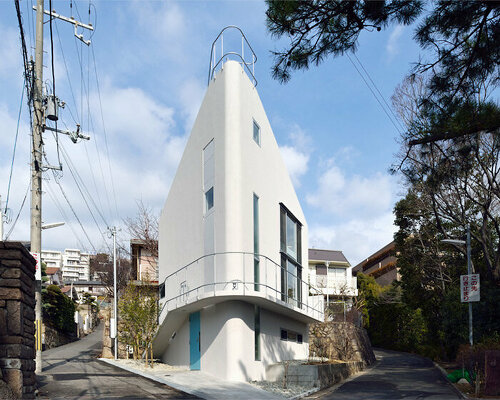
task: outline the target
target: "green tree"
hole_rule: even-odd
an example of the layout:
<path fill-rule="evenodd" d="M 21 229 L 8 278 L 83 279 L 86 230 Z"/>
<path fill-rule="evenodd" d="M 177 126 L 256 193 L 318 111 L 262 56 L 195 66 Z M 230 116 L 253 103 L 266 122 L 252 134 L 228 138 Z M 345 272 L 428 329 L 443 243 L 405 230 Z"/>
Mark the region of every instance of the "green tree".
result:
<path fill-rule="evenodd" d="M 69 333 L 74 333 L 75 326 L 74 317 L 76 306 L 75 302 L 67 296 L 62 293 L 60 288 L 56 285 L 48 285 L 47 287 L 42 289 L 42 298 L 43 318 L 44 322 L 56 329 L 62 331 Z"/>

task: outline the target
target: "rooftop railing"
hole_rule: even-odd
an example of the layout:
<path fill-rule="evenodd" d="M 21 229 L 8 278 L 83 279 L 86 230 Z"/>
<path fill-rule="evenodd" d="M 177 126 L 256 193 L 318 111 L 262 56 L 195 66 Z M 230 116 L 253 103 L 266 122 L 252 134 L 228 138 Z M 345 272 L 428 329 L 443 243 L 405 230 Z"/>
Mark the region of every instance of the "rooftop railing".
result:
<path fill-rule="evenodd" d="M 239 62 L 246 70 L 254 85 L 257 86 L 257 81 L 255 77 L 255 64 L 257 60 L 257 57 L 253 49 L 241 29 L 236 26 L 231 25 L 222 29 L 222 30 L 214 41 L 211 48 L 209 73 L 208 76 L 208 85 L 213 78 L 218 68 L 223 66 L 221 65 L 229 59 L 233 59 Z M 228 47 L 226 43 L 226 52 L 224 49 L 224 33 L 229 30 L 237 30 L 241 36 L 241 52 L 231 51 L 227 51 Z M 245 59 L 245 47 L 247 50 L 247 59 L 249 52 L 251 56 L 251 60 Z M 216 52 L 220 48 L 220 55 Z M 231 43 L 232 47 L 235 43 Z"/>
<path fill-rule="evenodd" d="M 268 257 L 264 255 L 247 252 L 223 252 L 205 255 L 195 260 L 167 276 L 159 286 L 161 303 L 160 320 L 169 311 L 211 296 L 226 296 L 235 295 L 264 297 L 269 300 L 293 309 L 298 312 L 319 320 L 323 320 L 324 312 L 324 302 L 322 294 L 319 290 L 302 279 L 301 275 L 288 270 Z"/>

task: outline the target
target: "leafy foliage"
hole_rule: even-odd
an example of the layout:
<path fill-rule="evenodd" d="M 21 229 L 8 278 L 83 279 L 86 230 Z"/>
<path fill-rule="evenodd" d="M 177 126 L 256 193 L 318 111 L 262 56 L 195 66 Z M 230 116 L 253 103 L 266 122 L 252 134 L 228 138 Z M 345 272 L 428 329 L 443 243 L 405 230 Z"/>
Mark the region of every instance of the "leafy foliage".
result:
<path fill-rule="evenodd" d="M 48 285 L 46 288 L 42 289 L 42 296 L 43 318 L 44 322 L 47 323 L 56 329 L 69 333 L 74 333 L 75 327 L 74 316 L 76 309 L 76 305 L 74 301 L 62 293 L 60 288 L 56 285 Z"/>
<path fill-rule="evenodd" d="M 158 327 L 158 298 L 156 288 L 148 285 L 142 285 L 128 284 L 124 290 L 119 300 L 119 307 L 120 331 L 121 340 L 133 348 L 135 359 L 146 350 L 146 355 L 145 362 L 148 363 L 148 354 L 152 364 L 152 342 Z"/>
<path fill-rule="evenodd" d="M 272 35 L 278 38 L 284 36 L 290 39 L 291 43 L 288 49 L 274 52 L 276 62 L 273 69 L 273 76 L 283 82 L 290 80 L 290 70 L 307 69 L 311 63 L 319 64 L 329 55 L 337 56 L 349 51 L 356 51 L 358 37 L 363 30 L 378 31 L 392 23 L 409 24 L 422 12 L 422 1 L 337 1 L 327 0 L 305 1 L 297 0 L 291 1 L 267 0 L 268 7 L 267 14 L 267 26 Z"/>

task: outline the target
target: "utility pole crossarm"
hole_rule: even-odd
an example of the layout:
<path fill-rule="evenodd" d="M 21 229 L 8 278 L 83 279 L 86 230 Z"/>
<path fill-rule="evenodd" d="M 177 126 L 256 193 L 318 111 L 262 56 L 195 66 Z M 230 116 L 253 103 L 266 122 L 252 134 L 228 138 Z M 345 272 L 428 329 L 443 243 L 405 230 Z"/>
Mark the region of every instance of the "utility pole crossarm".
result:
<path fill-rule="evenodd" d="M 75 33 L 74 33 L 77 38 L 87 45 L 87 46 L 91 44 L 91 40 L 85 40 L 82 35 L 77 33 L 77 29 L 79 26 L 85 29 L 89 30 L 94 31 L 94 27 L 89 23 L 90 24 L 85 24 L 81 22 L 76 20 L 72 17 L 66 17 L 59 14 L 55 12 L 55 10 L 50 11 L 48 10 L 44 10 L 43 13 L 52 17 L 52 18 L 56 18 L 72 24 L 74 25 Z M 33 6 L 33 9 L 36 10 L 36 6 Z"/>

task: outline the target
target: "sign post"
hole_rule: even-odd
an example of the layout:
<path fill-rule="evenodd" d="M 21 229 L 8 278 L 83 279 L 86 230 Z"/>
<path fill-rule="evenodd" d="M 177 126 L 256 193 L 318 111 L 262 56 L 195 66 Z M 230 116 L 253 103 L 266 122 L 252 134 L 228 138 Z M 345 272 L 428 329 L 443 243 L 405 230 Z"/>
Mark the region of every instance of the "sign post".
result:
<path fill-rule="evenodd" d="M 461 297 L 461 303 L 472 302 L 476 302 L 480 301 L 480 279 L 479 274 L 471 274 L 469 275 L 461 275 L 460 279 Z"/>

